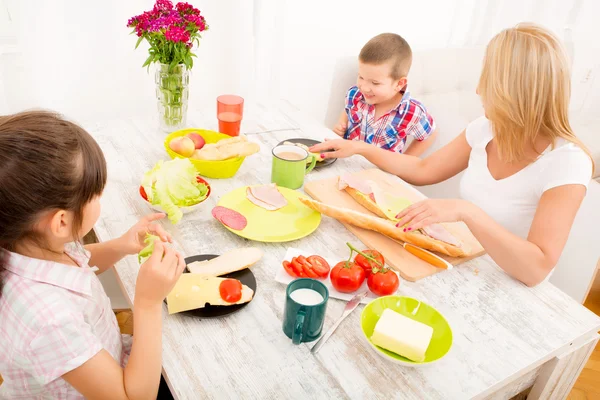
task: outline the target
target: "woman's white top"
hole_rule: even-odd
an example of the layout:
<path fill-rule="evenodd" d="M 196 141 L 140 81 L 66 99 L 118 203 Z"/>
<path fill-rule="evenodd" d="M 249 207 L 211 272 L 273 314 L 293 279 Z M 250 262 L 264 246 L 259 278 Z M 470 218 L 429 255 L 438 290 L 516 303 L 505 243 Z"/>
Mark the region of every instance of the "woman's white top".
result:
<path fill-rule="evenodd" d="M 460 193 L 462 198 L 475 204 L 509 231 L 523 238 L 527 238 L 540 198 L 545 191 L 562 185 L 579 184 L 587 188 L 592 177 L 592 162 L 589 156 L 578 146 L 563 139 L 558 139 L 553 150 L 551 145 L 540 155 L 536 161 L 509 177 L 497 180 L 491 175 L 488 168 L 486 146 L 494 138 L 490 122 L 484 117 L 480 117 L 469 124 L 466 130 L 466 140 L 472 149 L 470 155 L 468 167 L 463 175 L 460 185 Z"/>

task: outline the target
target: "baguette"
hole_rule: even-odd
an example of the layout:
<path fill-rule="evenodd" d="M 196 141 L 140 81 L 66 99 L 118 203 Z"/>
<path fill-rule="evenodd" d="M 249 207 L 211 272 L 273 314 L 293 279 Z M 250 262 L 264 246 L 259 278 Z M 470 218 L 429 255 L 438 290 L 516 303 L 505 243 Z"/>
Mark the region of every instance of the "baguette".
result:
<path fill-rule="evenodd" d="M 349 186 L 344 189 L 356 202 L 365 208 L 379 217 L 384 219 L 388 219 L 387 215 L 382 211 L 378 205 L 369 198 L 357 190 Z"/>
<path fill-rule="evenodd" d="M 210 260 L 193 262 L 187 265 L 187 267 L 190 273 L 207 277 L 212 277 L 221 276 L 248 268 L 260 260 L 263 256 L 263 252 L 260 248 L 251 247 L 249 248 L 241 248 L 232 250 L 227 252 L 222 255 Z"/>
<path fill-rule="evenodd" d="M 460 247 L 455 246 L 430 237 L 417 232 L 405 232 L 395 226 L 395 223 L 387 219 L 373 216 L 347 208 L 337 207 L 329 205 L 313 200 L 301 197 L 299 200 L 305 205 L 314 210 L 345 223 L 380 233 L 392 239 L 410 243 L 425 249 L 438 252 L 453 257 L 465 257 L 470 255 L 464 245 Z"/>

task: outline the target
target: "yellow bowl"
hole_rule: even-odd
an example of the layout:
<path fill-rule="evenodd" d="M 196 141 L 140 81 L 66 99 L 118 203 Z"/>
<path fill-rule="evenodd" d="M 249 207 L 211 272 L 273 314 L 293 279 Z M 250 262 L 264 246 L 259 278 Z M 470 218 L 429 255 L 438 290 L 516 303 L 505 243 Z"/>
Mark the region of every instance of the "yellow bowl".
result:
<path fill-rule="evenodd" d="M 244 161 L 245 157 L 238 157 L 220 161 L 197 160 L 190 158 L 189 159 L 195 167 L 199 174 L 205 177 L 218 179 L 229 178 L 233 177 L 237 172 Z M 215 143 L 224 139 L 231 138 L 231 136 L 213 131 L 201 129 L 190 128 L 176 131 L 173 132 L 166 137 L 164 142 L 164 146 L 167 152 L 172 159 L 177 158 L 186 158 L 170 149 L 169 145 L 170 141 L 178 137 L 185 136 L 190 133 L 197 133 L 204 138 L 206 144 Z"/>

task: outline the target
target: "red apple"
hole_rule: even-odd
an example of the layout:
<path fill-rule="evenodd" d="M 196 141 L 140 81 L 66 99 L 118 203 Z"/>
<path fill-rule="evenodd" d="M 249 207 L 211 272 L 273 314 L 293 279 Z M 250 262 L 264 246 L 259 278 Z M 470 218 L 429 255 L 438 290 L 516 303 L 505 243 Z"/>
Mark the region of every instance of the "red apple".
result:
<path fill-rule="evenodd" d="M 203 149 L 201 148 L 205 145 L 205 141 L 204 138 L 200 135 L 196 133 L 190 133 L 186 136 L 189 138 L 194 142 L 195 148 L 196 150 Z"/>
<path fill-rule="evenodd" d="M 175 152 L 184 157 L 189 157 L 193 154 L 195 150 L 195 146 L 193 140 L 188 137 L 180 137 L 174 139 L 169 143 L 169 147 Z"/>

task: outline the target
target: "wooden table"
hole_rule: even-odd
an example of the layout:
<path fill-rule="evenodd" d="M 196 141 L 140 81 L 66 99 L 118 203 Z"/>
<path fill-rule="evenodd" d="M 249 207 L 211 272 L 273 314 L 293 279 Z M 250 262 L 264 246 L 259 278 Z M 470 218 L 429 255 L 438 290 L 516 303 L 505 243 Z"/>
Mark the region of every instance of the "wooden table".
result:
<path fill-rule="evenodd" d="M 449 354 L 437 363 L 422 368 L 410 368 L 391 363 L 375 354 L 362 336 L 359 321 L 362 304 L 349 316 L 316 356 L 309 353 L 313 343 L 295 346 L 281 331 L 285 286 L 274 281 L 274 277 L 288 246 L 298 247 L 333 259 L 347 257 L 346 241 L 359 244 L 358 240 L 338 222 L 325 216 L 316 232 L 296 242 L 277 244 L 250 243 L 224 229 L 209 213 L 220 196 L 240 186 L 270 182 L 271 148 L 281 140 L 294 137 L 323 138 L 334 134 L 288 105 L 279 106 L 277 110 L 247 103 L 242 131 L 261 146 L 261 152 L 247 159 L 235 177 L 227 180 L 210 180 L 214 192 L 201 210 L 185 216 L 180 224 L 162 223 L 174 237 L 176 248 L 186 256 L 205 253 L 221 253 L 232 248 L 251 245 L 264 248 L 264 259 L 252 269 L 258 281 L 256 296 L 243 311 L 222 319 L 201 320 L 182 315 L 169 315 L 164 311 L 163 346 L 163 371 L 174 396 L 179 399 L 217 398 L 222 399 L 264 398 L 325 399 L 351 398 L 356 399 L 427 399 L 508 398 L 533 385 L 530 398 L 565 398 L 598 340 L 600 318 L 547 282 L 531 289 L 509 277 L 486 256 L 414 283 L 402 281 L 398 293 L 419 299 L 437 308 L 447 317 L 454 331 L 454 344 Z M 105 241 L 119 236 L 150 210 L 137 193 L 142 175 L 160 159 L 168 159 L 163 147 L 164 134 L 157 131 L 153 118 L 130 119 L 83 124 L 101 145 L 108 163 L 109 179 L 102 201 L 102 215 L 95 228 L 99 241 Z M 319 179 L 374 166 L 360 157 L 352 157 L 311 173 L 307 179 Z M 132 303 L 139 266 L 134 255 L 118 263 L 115 267 L 127 298 Z M 189 112 L 188 125 L 215 129 L 214 109 L 205 113 Z M 342 312 L 346 302 L 330 299 L 324 329 L 332 325 Z"/>

